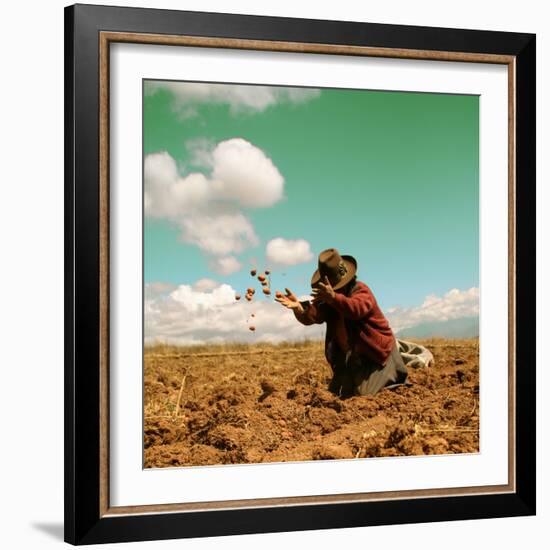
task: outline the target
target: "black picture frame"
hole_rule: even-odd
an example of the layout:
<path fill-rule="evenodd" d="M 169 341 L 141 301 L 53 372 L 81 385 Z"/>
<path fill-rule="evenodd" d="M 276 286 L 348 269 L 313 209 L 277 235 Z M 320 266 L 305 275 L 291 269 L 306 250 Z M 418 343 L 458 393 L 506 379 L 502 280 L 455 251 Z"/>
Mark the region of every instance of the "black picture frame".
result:
<path fill-rule="evenodd" d="M 65 7 L 65 541 L 74 544 L 84 544 L 351 527 L 359 526 L 535 515 L 536 488 L 535 483 L 535 241 L 535 35 L 531 34 L 330 21 L 85 5 Z M 515 318 L 515 437 L 515 490 L 505 493 L 316 504 L 119 515 L 102 514 L 100 498 L 100 324 L 100 135 L 99 112 L 100 34 L 104 31 L 288 42 L 303 44 L 325 44 L 420 51 L 492 54 L 512 57 L 515 70 L 515 123 L 514 129 L 515 184 L 515 294 L 513 298 Z"/>

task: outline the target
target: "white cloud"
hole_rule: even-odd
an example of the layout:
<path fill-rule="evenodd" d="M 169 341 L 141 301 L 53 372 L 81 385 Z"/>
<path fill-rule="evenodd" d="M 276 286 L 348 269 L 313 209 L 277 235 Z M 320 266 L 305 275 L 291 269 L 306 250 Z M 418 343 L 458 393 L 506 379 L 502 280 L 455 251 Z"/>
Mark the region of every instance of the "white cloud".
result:
<path fill-rule="evenodd" d="M 146 155 L 144 163 L 144 203 L 145 215 L 152 218 L 166 219 L 177 225 L 181 230 L 182 241 L 195 245 L 208 254 L 218 257 L 238 253 L 258 244 L 258 238 L 250 221 L 243 211 L 244 208 L 257 208 L 271 206 L 283 198 L 284 179 L 276 167 L 263 151 L 240 137 L 218 143 L 212 150 L 207 151 L 205 142 L 197 142 L 191 145 L 202 164 L 212 168 L 211 175 L 207 176 L 198 172 L 180 175 L 176 162 L 167 151 Z"/>
<path fill-rule="evenodd" d="M 467 290 L 452 289 L 441 297 L 433 294 L 426 297 L 424 301 L 420 306 L 408 308 L 394 307 L 387 310 L 387 316 L 394 332 L 422 323 L 436 321 L 445 321 L 449 320 L 475 316 L 479 314 L 479 288 L 473 287 Z"/>
<path fill-rule="evenodd" d="M 268 263 L 275 265 L 286 266 L 294 265 L 310 261 L 313 257 L 309 244 L 305 239 L 289 240 L 281 238 L 276 238 L 269 241 L 266 247 L 266 256 Z"/>
<path fill-rule="evenodd" d="M 160 152 L 147 155 L 144 162 L 144 208 L 146 217 L 163 218 L 176 221 L 208 203 L 211 198 L 211 183 L 202 173 L 193 173 L 183 177 L 179 176 L 175 160 L 166 152 Z"/>
<path fill-rule="evenodd" d="M 202 250 L 210 254 L 218 256 L 243 252 L 247 247 L 258 245 L 258 239 L 251 223 L 241 212 L 231 213 L 193 214 L 182 219 L 180 223 L 182 230 L 182 240 L 188 243 L 196 245 Z"/>
<path fill-rule="evenodd" d="M 185 143 L 185 147 L 190 155 L 189 164 L 196 167 L 211 169 L 213 164 L 212 152 L 215 147 L 215 143 L 207 138 L 200 137 L 187 140 Z"/>
<path fill-rule="evenodd" d="M 250 303 L 243 300 L 235 301 L 236 291 L 229 285 L 223 284 L 207 291 L 200 291 L 189 285 L 181 285 L 172 291 L 145 301 L 145 343 L 162 342 L 184 345 L 202 343 L 237 342 L 254 342 L 263 341 L 270 342 L 293 341 L 305 339 L 320 339 L 324 337 L 324 326 L 318 325 L 307 327 L 299 324 L 291 311 L 274 302 L 273 297 L 257 297 Z M 251 323 L 257 328 L 253 334 L 248 328 Z M 252 319 L 251 312 L 255 315 Z"/>
<path fill-rule="evenodd" d="M 192 286 L 193 290 L 200 292 L 210 291 L 220 286 L 220 283 L 212 279 L 206 278 L 202 278 L 195 282 Z"/>
<path fill-rule="evenodd" d="M 298 104 L 314 99 L 320 95 L 320 90 L 316 89 L 247 85 L 215 84 L 208 83 L 152 81 L 146 83 L 145 92 L 148 96 L 154 94 L 161 90 L 167 90 L 172 96 L 173 108 L 185 117 L 197 116 L 197 106 L 201 104 L 223 104 L 228 106 L 230 111 L 233 115 L 244 113 L 256 113 L 264 111 L 270 107 L 282 103 Z"/>
<path fill-rule="evenodd" d="M 202 309 L 207 310 L 220 306 L 228 304 L 232 304 L 235 300 L 235 292 L 228 284 L 222 284 L 208 292 L 202 292 L 194 290 L 190 285 L 181 285 L 169 295 L 173 300 L 184 305 L 187 310 L 192 312 L 196 312 Z"/>
<path fill-rule="evenodd" d="M 240 262 L 233 256 L 226 256 L 212 259 L 209 265 L 210 265 L 211 269 L 220 274 L 226 276 L 239 271 L 242 266 Z"/>
<path fill-rule="evenodd" d="M 282 198 L 283 192 L 284 179 L 272 162 L 262 151 L 244 139 L 236 138 L 219 143 L 213 151 L 213 166 L 212 177 L 220 197 L 235 201 L 242 206 L 255 208 L 272 206 Z"/>
<path fill-rule="evenodd" d="M 152 282 L 150 283 L 145 283 L 144 288 L 144 294 L 145 300 L 152 300 L 169 293 L 175 289 L 176 285 L 170 283 L 160 282 Z"/>

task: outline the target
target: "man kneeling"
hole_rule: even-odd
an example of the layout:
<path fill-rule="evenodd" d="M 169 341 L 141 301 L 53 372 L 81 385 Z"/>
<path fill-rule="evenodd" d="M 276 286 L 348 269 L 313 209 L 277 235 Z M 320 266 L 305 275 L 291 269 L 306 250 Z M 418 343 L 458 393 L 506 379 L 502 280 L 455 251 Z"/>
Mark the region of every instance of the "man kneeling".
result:
<path fill-rule="evenodd" d="M 325 356 L 332 369 L 333 376 L 328 389 L 343 398 L 353 395 L 373 395 L 384 387 L 406 383 L 407 371 L 398 349 L 396 340 L 387 320 L 380 309 L 372 292 L 366 284 L 356 279 L 357 263 L 353 256 L 340 255 L 336 249 L 327 249 L 319 255 L 318 268 L 313 275 L 311 282 L 313 300 L 300 302 L 292 291 L 286 288 L 286 295 L 278 295 L 275 299 L 284 306 L 292 310 L 297 320 L 305 325 L 326 323 Z"/>

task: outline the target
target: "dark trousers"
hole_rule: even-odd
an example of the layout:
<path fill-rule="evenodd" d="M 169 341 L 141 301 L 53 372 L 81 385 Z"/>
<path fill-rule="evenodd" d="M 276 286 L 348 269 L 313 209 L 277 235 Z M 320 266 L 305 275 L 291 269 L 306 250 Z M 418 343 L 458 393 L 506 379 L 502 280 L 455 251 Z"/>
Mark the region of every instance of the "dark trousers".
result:
<path fill-rule="evenodd" d="M 345 354 L 341 352 L 337 353 L 332 367 L 333 371 L 333 377 L 329 385 L 329 390 L 342 397 L 348 397 L 354 395 L 374 395 L 384 387 L 402 384 L 407 381 L 407 370 L 400 354 L 396 343 L 386 362 L 382 365 L 373 361 L 366 357 L 351 353 Z"/>

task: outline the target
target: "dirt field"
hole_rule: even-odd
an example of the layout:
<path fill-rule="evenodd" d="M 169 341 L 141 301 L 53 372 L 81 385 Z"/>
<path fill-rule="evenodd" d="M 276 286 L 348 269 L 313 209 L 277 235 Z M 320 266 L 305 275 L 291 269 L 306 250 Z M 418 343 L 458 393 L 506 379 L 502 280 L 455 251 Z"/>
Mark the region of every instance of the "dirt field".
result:
<path fill-rule="evenodd" d="M 342 400 L 326 391 L 331 371 L 324 358 L 322 344 L 318 342 L 275 346 L 265 345 L 249 346 L 245 345 L 180 348 L 158 346 L 145 349 L 144 421 L 144 467 L 161 467 L 332 459 L 345 459 L 386 456 L 459 453 L 479 451 L 479 372 L 477 340 L 431 340 L 422 342 L 434 353 L 436 366 L 410 371 L 411 386 L 387 389 L 372 397 L 354 397 Z"/>

